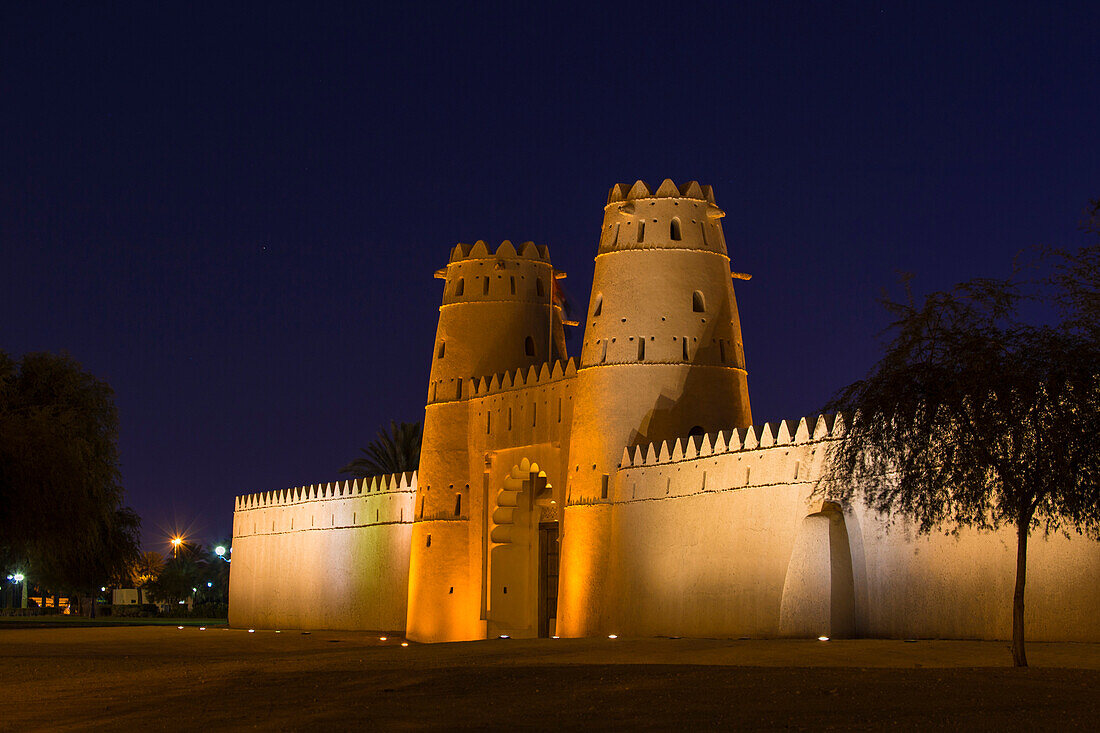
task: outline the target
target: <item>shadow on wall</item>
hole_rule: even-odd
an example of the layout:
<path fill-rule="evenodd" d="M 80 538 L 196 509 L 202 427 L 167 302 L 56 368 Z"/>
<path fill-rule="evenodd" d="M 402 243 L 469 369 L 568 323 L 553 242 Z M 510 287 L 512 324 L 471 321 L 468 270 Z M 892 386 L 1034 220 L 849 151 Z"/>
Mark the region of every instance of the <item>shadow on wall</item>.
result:
<path fill-rule="evenodd" d="M 625 446 L 630 448 L 668 441 L 704 433 L 714 434 L 720 430 L 748 427 L 751 423 L 751 415 L 746 396 L 741 394 L 739 387 L 740 373 L 730 370 L 727 377 L 716 380 L 717 364 L 715 369 L 689 369 L 677 395 L 670 394 L 666 391 L 659 395 L 651 408 L 628 438 Z M 737 418 L 742 414 L 746 416 L 745 421 Z"/>
<path fill-rule="evenodd" d="M 855 635 L 855 585 L 850 544 L 844 516 L 839 506 L 832 502 L 823 502 L 821 510 L 804 518 L 794 544 L 784 583 L 781 605 L 779 631 L 781 636 L 846 638 Z"/>

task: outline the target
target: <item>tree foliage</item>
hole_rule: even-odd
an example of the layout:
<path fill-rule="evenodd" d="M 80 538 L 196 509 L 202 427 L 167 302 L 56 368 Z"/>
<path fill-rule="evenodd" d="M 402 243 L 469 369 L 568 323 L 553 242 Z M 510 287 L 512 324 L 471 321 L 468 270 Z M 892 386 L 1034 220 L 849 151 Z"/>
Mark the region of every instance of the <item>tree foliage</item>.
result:
<path fill-rule="evenodd" d="M 87 372 L 68 356 L 43 353 L 27 354 L 19 361 L 0 351 L 0 562 L 9 567 L 22 565 L 35 585 L 72 592 L 93 592 L 103 584 L 124 582 L 138 553 L 139 517 L 124 505 L 119 476 L 117 444 L 118 417 L 110 387 Z"/>
<path fill-rule="evenodd" d="M 382 429 L 378 430 L 377 437 L 362 450 L 363 456 L 352 461 L 340 469 L 341 473 L 349 474 L 357 478 L 387 474 L 414 471 L 418 469 L 421 446 L 422 430 L 420 423 L 396 423 L 391 420 L 389 431 Z"/>
<path fill-rule="evenodd" d="M 148 587 L 157 580 L 164 566 L 164 558 L 160 553 L 153 551 L 148 551 L 143 553 L 136 559 L 131 567 L 130 578 L 135 588 L 144 589 Z"/>
<path fill-rule="evenodd" d="M 1095 446 L 1100 430 L 1100 345 L 1095 320 L 1100 284 L 1100 245 L 1075 251 L 1048 250 L 1041 264 L 1052 265 L 1052 274 L 1027 280 L 974 280 L 916 301 L 884 303 L 894 317 L 885 354 L 866 377 L 842 390 L 825 409 L 843 412 L 848 423 L 845 439 L 834 444 L 822 488 L 843 501 L 857 494 L 870 506 L 886 515 L 901 514 L 915 521 L 924 533 L 936 529 L 1015 527 L 1017 538 L 1017 579 L 1013 602 L 1013 654 L 1016 665 L 1026 665 L 1023 628 L 1027 540 L 1034 529 L 1096 533 L 1100 528 L 1100 453 Z M 1059 316 L 1054 323 L 1033 323 L 1023 315 L 1036 299 L 1056 305 Z"/>

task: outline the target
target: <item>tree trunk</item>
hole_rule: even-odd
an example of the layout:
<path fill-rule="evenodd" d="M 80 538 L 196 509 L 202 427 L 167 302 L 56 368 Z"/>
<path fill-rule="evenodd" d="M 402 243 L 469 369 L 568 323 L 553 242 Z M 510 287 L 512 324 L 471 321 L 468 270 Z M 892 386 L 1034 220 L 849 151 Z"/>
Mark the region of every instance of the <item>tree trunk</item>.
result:
<path fill-rule="evenodd" d="M 1012 654 L 1015 667 L 1026 667 L 1027 663 L 1025 651 L 1024 613 L 1024 602 L 1027 554 L 1027 544 L 1030 527 L 1031 513 L 1027 511 L 1021 511 L 1017 524 L 1018 540 L 1016 577 L 1013 604 L 1013 623 Z"/>

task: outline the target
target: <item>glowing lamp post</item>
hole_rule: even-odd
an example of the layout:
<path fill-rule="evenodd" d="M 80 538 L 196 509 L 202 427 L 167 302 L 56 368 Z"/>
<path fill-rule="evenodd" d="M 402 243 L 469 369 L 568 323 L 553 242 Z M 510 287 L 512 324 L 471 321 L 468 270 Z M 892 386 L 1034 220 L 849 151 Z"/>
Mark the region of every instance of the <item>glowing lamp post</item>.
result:
<path fill-rule="evenodd" d="M 27 608 L 28 604 L 28 589 L 24 574 L 20 573 L 15 573 L 7 577 L 15 583 L 19 583 L 22 585 L 21 602 L 21 608 Z"/>
<path fill-rule="evenodd" d="M 178 553 L 179 549 L 183 542 L 183 538 L 176 536 L 171 539 L 171 544 L 173 548 L 173 554 L 174 558 L 178 557 Z"/>
<path fill-rule="evenodd" d="M 221 559 L 228 563 L 230 560 L 227 556 L 226 558 L 227 548 L 224 546 L 220 545 L 215 548 L 215 554 Z"/>

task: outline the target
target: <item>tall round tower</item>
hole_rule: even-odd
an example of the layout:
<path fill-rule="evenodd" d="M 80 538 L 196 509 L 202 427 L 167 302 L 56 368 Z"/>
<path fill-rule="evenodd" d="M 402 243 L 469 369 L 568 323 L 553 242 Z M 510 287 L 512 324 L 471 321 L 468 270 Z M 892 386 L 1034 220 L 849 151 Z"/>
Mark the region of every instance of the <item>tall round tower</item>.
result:
<path fill-rule="evenodd" d="M 720 222 L 725 213 L 716 205 L 711 188 L 694 182 L 678 187 L 667 178 L 653 193 L 641 180 L 630 186 L 618 184 L 612 188 L 605 209 L 575 393 L 576 399 L 570 442 L 567 506 L 564 511 L 558 614 L 559 633 L 576 637 L 608 632 L 607 562 L 611 530 L 608 484 L 626 447 L 752 424 L 742 341 L 729 258 Z"/>
<path fill-rule="evenodd" d="M 480 582 L 473 582 L 469 525 L 471 473 L 482 474 L 475 465 L 482 456 L 472 455 L 468 408 L 469 388 L 472 379 L 520 369 L 565 357 L 561 321 L 552 302 L 554 274 L 546 247 L 527 242 L 516 248 L 506 240 L 492 253 L 482 240 L 472 245 L 460 244 L 453 249 L 448 265 L 435 274 L 445 281 L 435 343 L 424 422 L 410 560 L 407 633 L 410 639 L 430 641 L 482 638 L 485 631 L 479 623 Z"/>

